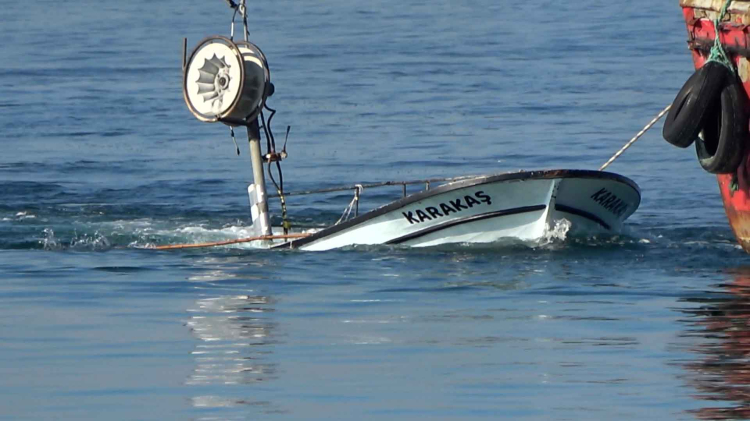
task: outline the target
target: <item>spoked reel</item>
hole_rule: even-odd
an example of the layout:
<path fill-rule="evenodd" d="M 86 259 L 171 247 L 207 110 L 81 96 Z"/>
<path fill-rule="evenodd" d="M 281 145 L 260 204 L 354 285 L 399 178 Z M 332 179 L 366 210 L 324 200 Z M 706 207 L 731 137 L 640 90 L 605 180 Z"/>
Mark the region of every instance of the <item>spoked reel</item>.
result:
<path fill-rule="evenodd" d="M 196 118 L 205 122 L 215 122 L 219 121 L 231 126 L 246 126 L 257 117 L 263 107 L 268 96 L 273 95 L 273 86 L 270 82 L 270 73 L 265 56 L 257 46 L 247 41 L 235 41 L 221 36 L 212 36 L 201 41 L 191 54 L 184 69 L 183 90 L 184 98 L 189 109 Z"/>

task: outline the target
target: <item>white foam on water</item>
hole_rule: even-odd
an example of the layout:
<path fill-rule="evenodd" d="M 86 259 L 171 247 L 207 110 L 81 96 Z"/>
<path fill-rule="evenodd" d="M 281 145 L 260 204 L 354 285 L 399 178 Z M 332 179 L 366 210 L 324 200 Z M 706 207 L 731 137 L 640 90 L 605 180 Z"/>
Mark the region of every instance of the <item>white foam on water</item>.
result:
<path fill-rule="evenodd" d="M 30 219 L 36 219 L 37 217 L 36 215 L 28 213 L 27 211 L 20 211 L 15 213 L 12 217 L 6 217 L 2 218 L 2 221 L 23 220 Z"/>
<path fill-rule="evenodd" d="M 67 242 L 57 238 L 52 228 L 45 228 L 42 233 L 43 235 L 39 242 L 44 250 L 58 250 L 67 249 L 90 250 L 106 250 L 112 247 L 111 241 L 104 235 L 97 231 L 92 234 L 82 234 L 80 235 L 76 232 L 72 238 Z"/>
<path fill-rule="evenodd" d="M 98 231 L 97 231 L 92 234 L 93 235 L 85 234 L 80 235 L 76 234 L 71 241 L 69 246 L 74 249 L 99 250 L 105 250 L 111 248 L 112 245 L 109 239 Z"/>
<path fill-rule="evenodd" d="M 54 231 L 50 228 L 45 228 L 43 231 L 43 238 L 38 241 L 42 246 L 44 250 L 57 250 L 62 248 L 62 247 L 59 241 L 55 236 Z"/>
<path fill-rule="evenodd" d="M 45 250 L 74 249 L 102 250 L 114 247 L 145 248 L 152 248 L 159 245 L 176 245 L 220 242 L 244 239 L 257 236 L 250 226 L 243 225 L 241 221 L 221 226 L 210 227 L 208 223 L 203 221 L 162 221 L 145 218 L 134 220 L 118 220 L 92 223 L 83 221 L 75 221 L 76 230 L 72 234 L 66 230 L 64 235 L 55 232 L 60 227 L 48 227 L 43 230 L 39 243 Z M 250 249 L 264 249 L 268 247 L 267 243 L 260 241 L 224 245 L 215 247 Z M 282 228 L 274 228 L 273 235 L 283 235 Z M 304 230 L 296 231 L 313 233 L 319 229 Z"/>
<path fill-rule="evenodd" d="M 544 236 L 539 240 L 539 246 L 545 246 L 550 244 L 563 242 L 566 240 L 568 232 L 569 232 L 573 224 L 568 220 L 564 218 L 562 219 L 553 221 L 555 225 L 547 225 Z"/>
<path fill-rule="evenodd" d="M 207 228 L 205 224 L 191 225 L 168 229 L 148 229 L 143 231 L 149 235 L 150 241 L 145 244 L 139 240 L 130 244 L 133 247 L 153 247 L 154 243 L 159 244 L 194 244 L 201 243 L 220 242 L 245 239 L 257 236 L 252 226 L 238 225 L 226 225 L 220 228 Z M 255 241 L 224 245 L 215 247 L 245 249 L 266 249 L 268 244 L 260 240 Z M 283 235 L 283 229 L 279 227 L 273 229 L 272 235 Z M 319 231 L 319 229 L 310 229 L 297 232 L 312 233 Z"/>

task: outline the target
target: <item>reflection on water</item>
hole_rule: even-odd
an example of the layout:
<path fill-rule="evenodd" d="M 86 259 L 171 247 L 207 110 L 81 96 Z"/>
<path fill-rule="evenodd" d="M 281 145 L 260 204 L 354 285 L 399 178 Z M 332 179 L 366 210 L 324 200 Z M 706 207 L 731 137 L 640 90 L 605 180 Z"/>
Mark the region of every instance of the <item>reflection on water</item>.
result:
<path fill-rule="evenodd" d="M 200 299 L 197 303 L 197 309 L 191 311 L 195 313 L 186 324 L 200 341 L 193 353 L 197 363 L 195 370 L 188 380 L 188 384 L 196 385 L 203 384 L 247 384 L 259 382 L 274 378 L 276 370 L 275 364 L 263 362 L 263 356 L 272 352 L 267 348 L 272 342 L 273 323 L 258 316 L 273 310 L 269 305 L 269 297 L 240 295 Z"/>
<path fill-rule="evenodd" d="M 204 298 L 197 301 L 195 308 L 187 310 L 193 314 L 186 324 L 199 342 L 192 353 L 196 363 L 194 370 L 185 382 L 189 385 L 203 388 L 211 394 L 192 397 L 192 405 L 197 408 L 224 408 L 254 406 L 264 407 L 273 406 L 269 403 L 252 400 L 253 393 L 250 385 L 275 379 L 277 375 L 277 365 L 269 360 L 273 352 L 275 323 L 267 318 L 268 313 L 273 312 L 272 300 L 265 296 L 239 295 L 229 295 Z M 227 396 L 216 396 L 217 391 Z"/>
<path fill-rule="evenodd" d="M 698 391 L 696 398 L 714 403 L 693 412 L 697 418 L 711 420 L 750 419 L 750 266 L 734 271 L 732 282 L 720 286 L 717 292 L 700 298 L 684 300 L 701 304 L 698 308 L 680 310 L 692 317 L 683 321 L 690 327 L 684 332 L 683 337 L 699 339 L 698 344 L 690 347 L 689 351 L 698 353 L 700 357 L 683 365 L 688 371 L 688 383 Z"/>

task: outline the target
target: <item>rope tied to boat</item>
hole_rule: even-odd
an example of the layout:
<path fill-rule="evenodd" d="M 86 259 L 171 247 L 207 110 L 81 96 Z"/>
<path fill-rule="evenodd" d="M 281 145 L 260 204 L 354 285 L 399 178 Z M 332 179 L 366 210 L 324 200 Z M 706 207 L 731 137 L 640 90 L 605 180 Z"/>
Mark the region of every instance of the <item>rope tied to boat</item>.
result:
<path fill-rule="evenodd" d="M 354 196 L 350 203 L 345 209 L 342 215 L 339 219 L 334 225 L 337 225 L 348 220 L 351 214 L 352 210 L 356 208 L 355 212 L 355 216 L 359 215 L 358 214 L 358 203 L 360 196 L 364 190 L 364 186 L 361 184 L 356 184 L 354 191 Z"/>
<path fill-rule="evenodd" d="M 715 35 L 714 44 L 711 49 L 709 56 L 706 62 L 716 62 L 721 64 L 728 68 L 733 73 L 735 73 L 734 65 L 729 58 L 721 44 L 720 35 L 720 25 L 727 13 L 727 9 L 733 0 L 726 0 L 717 18 L 713 20 L 714 25 Z"/>

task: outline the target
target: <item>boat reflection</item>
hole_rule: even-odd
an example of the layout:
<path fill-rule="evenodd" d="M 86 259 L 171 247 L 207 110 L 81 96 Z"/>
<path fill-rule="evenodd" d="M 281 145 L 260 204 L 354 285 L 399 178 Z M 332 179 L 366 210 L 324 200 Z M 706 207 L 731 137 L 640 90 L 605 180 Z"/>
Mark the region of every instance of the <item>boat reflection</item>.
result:
<path fill-rule="evenodd" d="M 734 276 L 732 283 L 720 285 L 715 293 L 699 298 L 683 300 L 698 303 L 699 307 L 680 310 L 692 317 L 684 321 L 690 327 L 682 336 L 698 340 L 698 345 L 691 346 L 689 350 L 700 354 L 701 358 L 683 365 L 689 372 L 688 383 L 698 391 L 696 398 L 716 403 L 691 412 L 699 419 L 720 420 L 750 419 L 750 267 L 743 267 L 732 272 Z"/>
<path fill-rule="evenodd" d="M 268 318 L 268 313 L 273 312 L 273 300 L 267 296 L 241 295 L 229 295 L 203 298 L 197 301 L 195 308 L 187 310 L 193 314 L 185 324 L 199 341 L 192 353 L 196 363 L 193 372 L 187 377 L 186 384 L 198 388 L 200 394 L 191 399 L 193 407 L 205 409 L 216 408 L 261 407 L 254 410 L 266 411 L 274 406 L 268 402 L 259 402 L 252 399 L 253 391 L 246 386 L 277 379 L 277 364 L 270 360 L 276 340 L 274 332 L 277 324 Z"/>
<path fill-rule="evenodd" d="M 274 310 L 269 307 L 270 301 L 268 297 L 239 295 L 200 299 L 197 303 L 197 309 L 190 311 L 195 313 L 186 324 L 201 342 L 192 353 L 198 364 L 186 383 L 193 385 L 218 384 L 248 384 L 273 379 L 276 375 L 276 364 L 263 361 L 263 357 L 271 352 L 267 346 L 273 343 L 272 335 L 274 323 L 262 317 L 263 314 Z"/>

